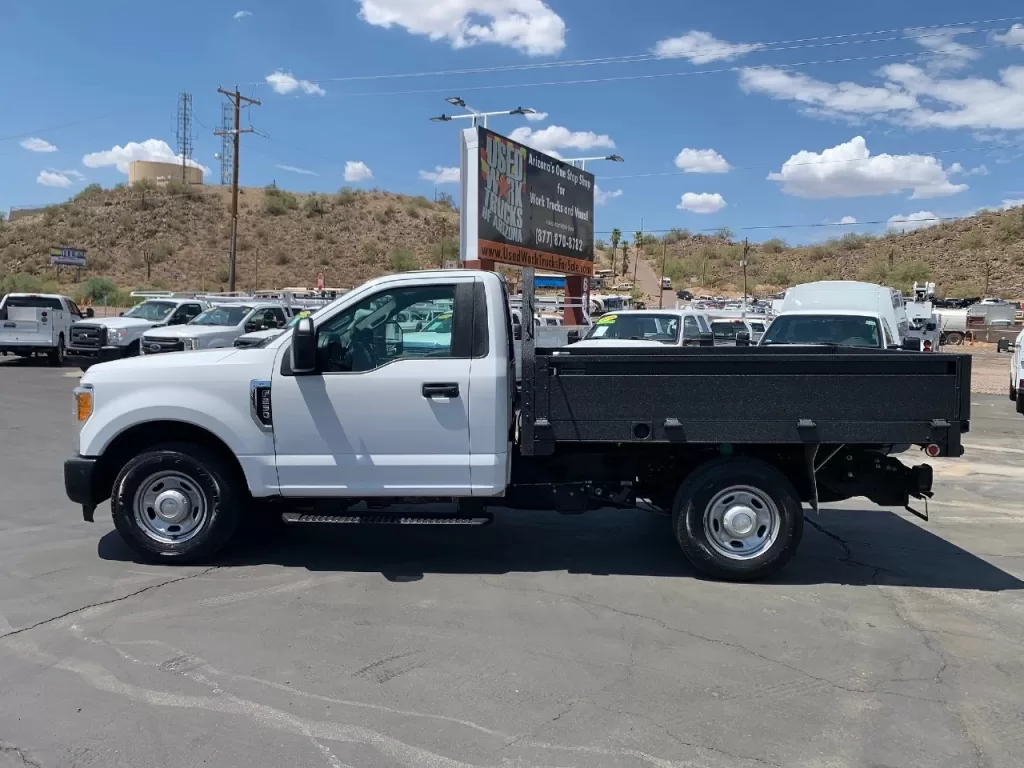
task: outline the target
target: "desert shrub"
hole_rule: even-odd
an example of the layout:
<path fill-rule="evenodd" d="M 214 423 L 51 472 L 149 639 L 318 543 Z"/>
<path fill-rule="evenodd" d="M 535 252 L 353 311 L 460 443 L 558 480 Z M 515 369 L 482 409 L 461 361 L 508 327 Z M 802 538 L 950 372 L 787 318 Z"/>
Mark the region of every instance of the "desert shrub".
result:
<path fill-rule="evenodd" d="M 291 262 L 290 254 L 281 249 L 277 249 L 272 255 L 272 260 L 276 265 L 283 266 Z"/>
<path fill-rule="evenodd" d="M 342 206 L 350 206 L 355 204 L 358 200 L 359 192 L 347 186 L 340 189 L 336 197 L 336 202 Z"/>
<path fill-rule="evenodd" d="M 401 272 L 415 270 L 419 266 L 414 253 L 411 248 L 399 246 L 393 249 L 391 253 L 390 262 L 391 269 L 396 272 Z"/>
<path fill-rule="evenodd" d="M 663 241 L 668 244 L 672 244 L 680 242 L 691 240 L 691 233 L 688 229 L 673 228 L 663 236 Z"/>
<path fill-rule="evenodd" d="M 780 238 L 772 238 L 762 243 L 762 249 L 768 253 L 780 253 L 786 250 L 788 246 L 786 242 Z"/>
<path fill-rule="evenodd" d="M 86 279 L 80 288 L 79 295 L 80 300 L 90 300 L 95 303 L 112 304 L 114 299 L 120 291 L 118 285 L 112 280 L 108 278 L 98 277 Z"/>
<path fill-rule="evenodd" d="M 314 193 L 309 195 L 305 200 L 303 204 L 303 209 L 308 218 L 321 217 L 326 213 L 326 207 L 322 198 Z"/>
<path fill-rule="evenodd" d="M 281 215 L 298 208 L 298 201 L 295 195 L 289 192 L 277 188 L 275 184 L 271 184 L 264 188 L 264 212 L 270 215 Z"/>
<path fill-rule="evenodd" d="M 770 284 L 780 286 L 788 286 L 793 284 L 793 271 L 788 265 L 775 265 L 769 271 L 767 276 Z"/>

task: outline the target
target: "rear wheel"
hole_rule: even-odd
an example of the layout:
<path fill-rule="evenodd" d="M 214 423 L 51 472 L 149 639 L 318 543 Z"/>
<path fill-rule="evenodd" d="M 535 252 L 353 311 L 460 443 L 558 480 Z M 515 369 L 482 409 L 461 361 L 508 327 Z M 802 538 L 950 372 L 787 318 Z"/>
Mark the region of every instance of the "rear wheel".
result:
<path fill-rule="evenodd" d="M 739 457 L 715 460 L 699 468 L 685 480 L 678 490 L 673 507 L 673 526 L 676 537 L 685 555 L 696 568 L 717 578 L 734 581 L 752 581 L 765 578 L 783 567 L 795 554 L 803 533 L 803 513 L 801 501 L 789 480 L 773 466 L 760 460 Z"/>
<path fill-rule="evenodd" d="M 1016 399 L 1016 412 L 1019 414 L 1024 414 L 1024 397 L 1018 396 Z"/>
<path fill-rule="evenodd" d="M 1012 401 L 1018 401 L 1018 394 L 1017 389 L 1014 385 L 1013 380 L 1011 379 L 1008 392 L 1009 399 Z"/>
<path fill-rule="evenodd" d="M 247 494 L 237 471 L 216 453 L 194 444 L 170 444 L 152 448 L 131 460 L 121 471 L 114 483 L 111 505 L 114 524 L 123 539 L 137 554 L 152 562 L 194 563 L 208 560 L 224 547 L 236 530 Z"/>
<path fill-rule="evenodd" d="M 965 338 L 963 333 L 954 331 L 946 333 L 944 344 L 959 346 L 963 344 Z"/>
<path fill-rule="evenodd" d="M 66 353 L 65 342 L 63 333 L 61 333 L 58 338 L 58 345 L 48 353 L 49 364 L 55 367 L 60 367 L 64 365 Z"/>

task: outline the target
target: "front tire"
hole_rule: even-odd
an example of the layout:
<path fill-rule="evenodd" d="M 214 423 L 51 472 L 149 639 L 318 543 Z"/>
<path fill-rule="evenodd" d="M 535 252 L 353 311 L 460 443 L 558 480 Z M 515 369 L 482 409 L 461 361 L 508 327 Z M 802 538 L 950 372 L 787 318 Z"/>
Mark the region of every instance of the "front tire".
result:
<path fill-rule="evenodd" d="M 699 468 L 684 481 L 677 492 L 673 507 L 673 529 L 684 555 L 697 569 L 716 578 L 732 581 L 753 581 L 765 578 L 782 568 L 795 554 L 803 533 L 803 510 L 799 496 L 788 479 L 770 464 L 756 459 L 738 457 L 715 460 Z"/>
<path fill-rule="evenodd" d="M 1016 399 L 1016 404 L 1015 409 L 1018 414 L 1024 414 L 1024 397 L 1021 397 L 1019 393 Z"/>
<path fill-rule="evenodd" d="M 246 493 L 238 472 L 216 453 L 194 444 L 169 444 L 152 448 L 128 462 L 118 475 L 113 487 L 111 506 L 115 527 L 131 549 L 149 562 L 187 564 L 208 561 L 226 545 L 237 529 Z"/>

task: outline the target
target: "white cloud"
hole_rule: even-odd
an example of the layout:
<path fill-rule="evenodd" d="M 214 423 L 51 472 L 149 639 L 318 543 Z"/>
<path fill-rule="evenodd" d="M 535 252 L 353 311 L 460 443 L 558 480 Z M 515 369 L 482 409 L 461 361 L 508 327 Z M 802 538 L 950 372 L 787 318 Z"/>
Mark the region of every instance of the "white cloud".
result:
<path fill-rule="evenodd" d="M 931 227 L 941 223 L 937 216 L 932 211 L 921 211 L 904 216 L 899 214 L 892 217 L 888 220 L 888 229 L 895 231 L 912 231 L 918 229 Z"/>
<path fill-rule="evenodd" d="M 240 20 L 249 17 L 253 15 L 250 11 L 243 10 L 239 10 L 233 15 L 233 19 Z"/>
<path fill-rule="evenodd" d="M 1004 210 L 1009 210 L 1013 208 L 1020 207 L 1024 206 L 1024 198 L 1017 199 L 1003 199 L 1001 209 Z"/>
<path fill-rule="evenodd" d="M 537 131 L 525 126 L 514 129 L 509 135 L 512 140 L 530 146 L 539 151 L 559 158 L 558 149 L 589 150 L 599 148 L 615 149 L 615 142 L 607 135 L 599 135 L 591 131 L 572 131 L 562 126 L 552 125 Z"/>
<path fill-rule="evenodd" d="M 841 225 L 852 225 L 857 224 L 857 220 L 855 217 L 847 215 L 847 216 L 842 217 L 838 223 Z"/>
<path fill-rule="evenodd" d="M 357 182 L 367 180 L 373 178 L 372 170 L 363 162 L 359 161 L 347 161 L 345 165 L 344 176 L 345 181 L 352 182 Z"/>
<path fill-rule="evenodd" d="M 916 108 L 918 104 L 913 97 L 897 88 L 864 86 L 849 82 L 834 84 L 821 81 L 804 74 L 773 68 L 747 69 L 740 71 L 740 87 L 747 93 L 762 93 L 775 99 L 796 101 L 827 114 L 866 115 L 877 115 L 889 112 L 904 111 Z"/>
<path fill-rule="evenodd" d="M 429 181 L 435 184 L 456 183 L 460 181 L 460 167 L 448 167 L 436 166 L 434 171 L 429 171 L 419 170 L 419 176 L 421 180 Z"/>
<path fill-rule="evenodd" d="M 909 127 L 1008 131 L 1024 130 L 1024 66 L 1011 66 L 1000 70 L 998 80 L 978 77 L 956 78 L 942 77 L 912 64 L 889 64 L 879 71 L 884 83 L 880 86 L 866 86 L 851 82 L 829 83 L 805 75 L 772 68 L 745 69 L 740 72 L 740 86 L 746 92 L 764 94 L 776 99 L 793 101 L 806 105 L 812 114 L 851 119 L 873 117 Z"/>
<path fill-rule="evenodd" d="M 543 121 L 548 118 L 548 113 L 544 112 L 535 112 L 526 114 L 525 117 L 528 121 L 535 122 Z"/>
<path fill-rule="evenodd" d="M 969 169 L 965 168 L 961 163 L 955 161 L 948 169 L 948 174 L 951 175 L 960 174 L 968 176 L 986 176 L 990 175 L 989 169 L 984 165 Z"/>
<path fill-rule="evenodd" d="M 44 170 L 39 173 L 36 180 L 38 184 L 45 186 L 64 188 L 70 187 L 74 182 L 68 173 L 58 171 Z"/>
<path fill-rule="evenodd" d="M 266 76 L 265 80 L 276 93 L 286 95 L 296 91 L 300 91 L 308 95 L 325 95 L 324 89 L 314 82 L 308 80 L 295 78 L 291 72 L 285 72 L 278 70 Z"/>
<path fill-rule="evenodd" d="M 27 150 L 34 152 L 41 152 L 46 153 L 59 151 L 56 146 L 40 138 L 34 137 L 24 139 L 20 142 L 20 146 Z"/>
<path fill-rule="evenodd" d="M 863 137 L 857 136 L 849 141 L 818 153 L 804 150 L 797 153 L 783 164 L 781 171 L 769 174 L 769 180 L 782 182 L 782 191 L 787 194 L 805 198 L 840 198 L 885 195 L 909 189 L 913 190 L 912 199 L 922 199 L 949 196 L 968 189 L 966 184 L 955 185 L 951 183 L 941 163 L 933 157 L 922 155 L 895 155 L 883 154 L 872 156 Z"/>
<path fill-rule="evenodd" d="M 678 37 L 665 39 L 658 42 L 653 50 L 658 56 L 678 58 L 685 58 L 695 64 L 703 64 L 721 60 L 731 60 L 761 48 L 762 44 L 733 44 L 716 38 L 707 32 L 699 31 L 692 31 Z"/>
<path fill-rule="evenodd" d="M 1004 34 L 997 34 L 993 35 L 993 40 L 998 43 L 1009 45 L 1024 47 L 1024 24 L 1015 24 Z"/>
<path fill-rule="evenodd" d="M 717 212 L 726 207 L 726 202 L 720 193 L 695 193 L 689 192 L 682 195 L 681 201 L 677 206 L 678 209 L 685 210 L 700 214 L 709 214 Z"/>
<path fill-rule="evenodd" d="M 127 174 L 130 162 L 135 161 L 142 161 L 180 164 L 182 160 L 181 155 L 176 155 L 166 142 L 152 138 L 140 143 L 130 142 L 123 146 L 116 145 L 109 150 L 87 154 L 81 159 L 84 166 L 91 168 L 114 166 L 122 173 Z M 193 160 L 189 160 L 188 165 L 202 170 L 204 174 L 210 174 L 210 169 Z"/>
<path fill-rule="evenodd" d="M 960 70 L 971 62 L 981 58 L 981 53 L 972 47 L 956 41 L 956 36 L 977 32 L 973 28 L 965 27 L 930 29 L 913 35 L 914 40 L 930 53 L 925 65 L 928 70 L 936 74 L 945 70 Z"/>
<path fill-rule="evenodd" d="M 730 166 L 723 156 L 713 149 L 698 149 L 684 148 L 675 159 L 675 165 L 686 173 L 725 173 L 730 170 Z"/>
<path fill-rule="evenodd" d="M 275 166 L 279 169 L 302 175 L 318 176 L 319 174 L 312 170 L 285 164 L 279 164 Z"/>
<path fill-rule="evenodd" d="M 425 36 L 434 41 L 445 41 L 457 49 L 482 44 L 495 44 L 515 49 L 532 56 L 557 54 L 565 48 L 565 21 L 542 0 L 433 0 L 359 0 L 361 7 L 359 15 L 367 23 L 387 29 L 397 25 L 412 34 Z"/>
<path fill-rule="evenodd" d="M 600 186 L 595 184 L 595 190 L 594 197 L 595 205 L 606 205 L 610 200 L 623 196 L 623 189 L 605 191 L 601 189 Z"/>

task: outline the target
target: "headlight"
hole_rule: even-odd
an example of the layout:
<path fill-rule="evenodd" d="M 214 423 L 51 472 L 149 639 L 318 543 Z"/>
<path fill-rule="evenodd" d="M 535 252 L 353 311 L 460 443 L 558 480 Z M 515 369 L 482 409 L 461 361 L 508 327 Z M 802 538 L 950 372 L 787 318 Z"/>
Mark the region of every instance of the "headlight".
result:
<path fill-rule="evenodd" d="M 200 344 L 200 340 L 197 338 L 184 338 L 183 341 L 185 350 L 194 350 L 199 349 Z"/>
<path fill-rule="evenodd" d="M 94 405 L 93 396 L 93 390 L 90 385 L 76 387 L 73 391 L 75 399 L 75 413 L 78 424 L 84 423 L 92 414 Z"/>
<path fill-rule="evenodd" d="M 122 329 L 108 328 L 107 331 L 107 339 L 108 343 L 115 343 L 123 340 L 127 337 L 128 333 L 127 329 L 121 328 Z"/>

